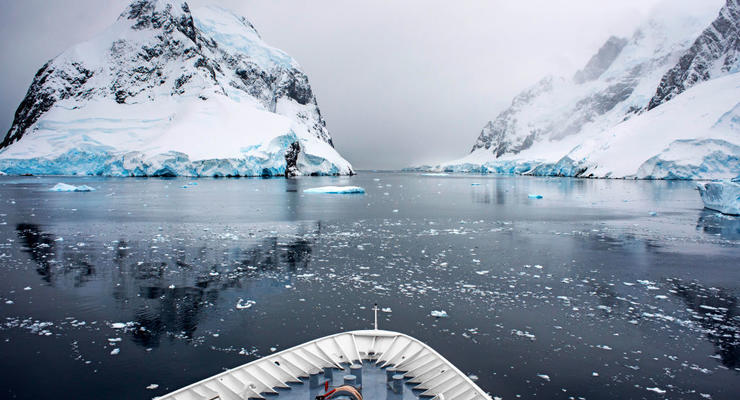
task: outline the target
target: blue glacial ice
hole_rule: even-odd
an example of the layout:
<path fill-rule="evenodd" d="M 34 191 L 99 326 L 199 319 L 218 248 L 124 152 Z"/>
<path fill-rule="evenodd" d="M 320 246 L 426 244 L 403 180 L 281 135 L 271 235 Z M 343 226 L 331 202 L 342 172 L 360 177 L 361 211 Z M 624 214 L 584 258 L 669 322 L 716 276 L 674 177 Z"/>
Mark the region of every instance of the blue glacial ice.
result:
<path fill-rule="evenodd" d="M 49 189 L 49 191 L 60 192 L 89 192 L 96 190 L 92 187 L 85 185 L 76 186 L 63 183 L 59 182 L 53 187 Z"/>
<path fill-rule="evenodd" d="M 365 194 L 365 189 L 361 187 L 355 186 L 324 186 L 322 187 L 318 187 L 306 189 L 305 188 L 304 193 L 309 193 L 316 194 L 314 193 L 325 194 Z"/>
<path fill-rule="evenodd" d="M 740 183 L 737 178 L 732 181 L 718 181 L 698 184 L 698 188 L 705 207 L 706 208 L 730 215 L 740 215 Z"/>

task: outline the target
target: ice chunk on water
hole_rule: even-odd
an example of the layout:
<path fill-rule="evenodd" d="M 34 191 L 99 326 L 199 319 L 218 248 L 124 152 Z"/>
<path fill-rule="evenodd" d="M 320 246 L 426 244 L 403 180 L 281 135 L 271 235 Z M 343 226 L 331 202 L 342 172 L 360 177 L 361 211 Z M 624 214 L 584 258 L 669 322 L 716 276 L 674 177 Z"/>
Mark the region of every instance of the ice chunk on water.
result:
<path fill-rule="evenodd" d="M 361 187 L 355 186 L 324 186 L 322 187 L 318 187 L 306 189 L 305 188 L 304 193 L 309 193 L 332 194 L 365 194 L 365 189 Z"/>
<path fill-rule="evenodd" d="M 729 215 L 740 215 L 740 183 L 734 181 L 719 181 L 699 184 L 698 188 L 705 207 Z"/>
<path fill-rule="evenodd" d="M 157 389 L 160 386 L 157 384 L 151 384 L 147 386 L 146 389 L 151 390 Z"/>
<path fill-rule="evenodd" d="M 89 186 L 85 185 L 76 186 L 63 183 L 59 182 L 53 187 L 49 189 L 49 191 L 62 192 L 88 192 L 95 191 L 95 189 Z"/>
<path fill-rule="evenodd" d="M 433 317 L 440 318 L 444 318 L 448 317 L 448 315 L 446 311 L 442 310 L 432 310 L 431 312 L 431 316 Z"/>
<path fill-rule="evenodd" d="M 550 380 L 550 379 L 549 375 L 545 374 L 537 374 L 537 376 L 549 382 Z"/>
<path fill-rule="evenodd" d="M 528 198 L 535 199 L 542 199 L 543 197 L 542 195 L 536 194 L 530 194 L 529 193 Z"/>
<path fill-rule="evenodd" d="M 256 302 L 252 300 L 246 300 L 246 301 L 240 298 L 237 303 L 235 307 L 238 309 L 247 309 L 252 307 Z"/>

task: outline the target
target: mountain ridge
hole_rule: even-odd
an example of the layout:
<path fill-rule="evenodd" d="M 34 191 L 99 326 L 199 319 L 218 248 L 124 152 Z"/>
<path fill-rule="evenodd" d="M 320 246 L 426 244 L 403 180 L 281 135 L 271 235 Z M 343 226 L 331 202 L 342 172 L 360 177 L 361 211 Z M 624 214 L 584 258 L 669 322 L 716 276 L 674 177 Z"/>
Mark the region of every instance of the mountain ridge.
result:
<path fill-rule="evenodd" d="M 626 42 L 614 37 L 608 39 L 581 70 L 577 71 L 571 79 L 548 76 L 515 97 L 510 106 L 485 125 L 468 156 L 429 168 L 433 170 L 517 173 L 535 175 L 692 179 L 733 173 L 732 164 L 723 171 L 709 171 L 709 165 L 719 165 L 709 159 L 704 167 L 684 168 L 674 162 L 675 171 L 692 171 L 689 175 L 666 170 L 667 163 L 658 162 L 661 156 L 687 148 L 677 143 L 672 147 L 670 138 L 677 141 L 688 140 L 687 133 L 674 130 L 682 128 L 646 115 L 679 113 L 675 107 L 668 107 L 667 111 L 649 107 L 661 84 L 675 70 L 685 71 L 686 60 L 699 60 L 688 65 L 697 65 L 709 59 L 714 64 L 733 65 L 724 71 L 715 67 L 710 79 L 701 84 L 737 72 L 737 38 L 732 36 L 738 21 L 737 0 L 726 0 L 724 5 L 717 4 L 718 13 L 703 4 L 691 4 L 689 8 L 666 14 L 659 12 L 643 23 Z M 615 152 L 616 142 L 610 138 L 617 134 L 630 136 L 619 126 L 626 125 L 644 129 L 643 138 L 656 153 L 645 155 L 642 163 L 657 162 L 658 167 L 652 169 L 635 167 L 631 172 L 619 166 L 618 158 L 602 156 Z M 710 148 L 717 149 L 717 143 L 726 143 L 717 159 L 737 159 L 738 128 L 734 125 L 705 120 L 702 115 L 695 115 L 699 125 L 688 122 L 695 130 L 694 139 Z M 717 88 L 724 96 L 720 102 L 704 90 L 697 91 L 704 101 L 723 109 L 709 113 L 719 119 L 725 114 L 732 116 L 738 114 L 731 97 L 740 93 L 734 86 L 730 88 Z M 648 119 L 656 125 L 652 128 L 641 124 L 628 124 L 631 119 Z M 725 35 L 709 35 L 718 24 L 723 27 Z M 625 164 L 634 165 L 629 154 L 624 154 Z M 710 53 L 700 51 L 708 47 L 722 51 Z M 660 131 L 670 124 L 674 131 Z M 690 102 L 681 101 L 687 107 L 692 108 Z M 734 79 L 724 81 L 734 85 Z"/>

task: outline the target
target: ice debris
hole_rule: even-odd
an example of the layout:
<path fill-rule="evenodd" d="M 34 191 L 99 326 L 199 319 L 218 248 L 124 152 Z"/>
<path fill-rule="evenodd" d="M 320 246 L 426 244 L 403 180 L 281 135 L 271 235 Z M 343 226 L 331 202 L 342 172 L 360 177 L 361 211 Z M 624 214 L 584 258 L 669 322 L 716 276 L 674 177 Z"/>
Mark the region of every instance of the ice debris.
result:
<path fill-rule="evenodd" d="M 530 194 L 529 193 L 528 198 L 533 199 L 542 199 L 543 197 L 542 195 L 536 194 Z"/>
<path fill-rule="evenodd" d="M 158 388 L 160 386 L 157 384 L 151 384 L 147 386 L 146 389 L 150 390 L 154 390 Z"/>
<path fill-rule="evenodd" d="M 95 191 L 95 189 L 89 186 L 85 185 L 76 186 L 63 183 L 59 182 L 53 187 L 49 189 L 49 191 L 60 192 L 88 192 Z"/>
<path fill-rule="evenodd" d="M 306 189 L 305 188 L 304 193 L 309 193 L 332 194 L 365 194 L 365 189 L 361 187 L 355 186 L 324 186 L 322 187 L 318 187 Z"/>
<path fill-rule="evenodd" d="M 440 318 L 444 318 L 448 317 L 448 315 L 446 311 L 442 310 L 432 310 L 431 312 L 431 316 L 433 317 Z"/>

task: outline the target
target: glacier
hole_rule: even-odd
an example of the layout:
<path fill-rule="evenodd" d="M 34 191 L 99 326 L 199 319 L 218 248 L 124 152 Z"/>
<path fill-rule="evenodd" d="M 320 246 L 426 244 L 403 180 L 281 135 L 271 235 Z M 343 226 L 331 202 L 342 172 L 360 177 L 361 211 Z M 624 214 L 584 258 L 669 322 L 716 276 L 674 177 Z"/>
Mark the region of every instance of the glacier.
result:
<path fill-rule="evenodd" d="M 637 179 L 679 179 L 696 180 L 729 178 L 740 174 L 740 41 L 740 0 L 711 0 L 704 2 L 662 2 L 629 39 L 611 37 L 579 72 L 570 78 L 547 76 L 515 97 L 510 106 L 485 125 L 469 154 L 465 157 L 431 166 L 411 168 L 420 171 Z"/>
<path fill-rule="evenodd" d="M 740 215 L 740 177 L 730 181 L 730 180 L 711 182 L 700 184 L 698 186 L 705 208 L 717 211 L 729 215 Z"/>
<path fill-rule="evenodd" d="M 354 173 L 351 164 L 336 151 L 307 78 L 296 61 L 284 52 L 266 44 L 249 21 L 222 8 L 204 7 L 191 10 L 186 2 L 174 0 L 136 0 L 129 5 L 114 24 L 91 40 L 74 46 L 48 62 L 37 73 L 25 98 L 19 106 L 12 126 L 0 144 L 0 171 L 7 174 L 135 176 L 255 176 L 346 175 Z"/>

